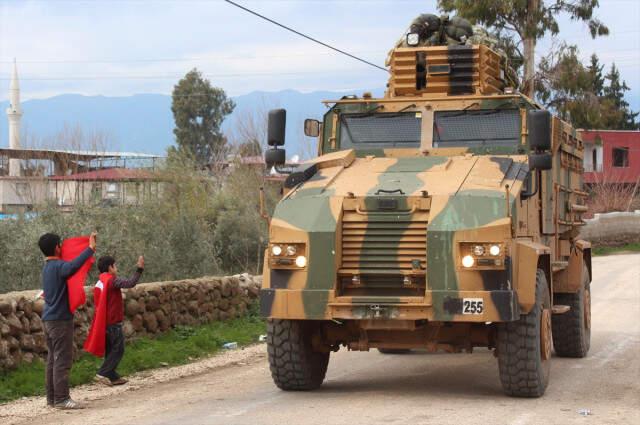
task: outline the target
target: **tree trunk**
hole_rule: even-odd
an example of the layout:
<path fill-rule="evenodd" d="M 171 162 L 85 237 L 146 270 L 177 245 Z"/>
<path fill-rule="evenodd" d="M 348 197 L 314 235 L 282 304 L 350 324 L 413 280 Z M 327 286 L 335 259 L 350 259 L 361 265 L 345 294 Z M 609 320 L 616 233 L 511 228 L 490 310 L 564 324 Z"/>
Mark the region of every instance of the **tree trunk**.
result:
<path fill-rule="evenodd" d="M 526 96 L 533 98 L 534 94 L 534 81 L 535 59 L 535 47 L 536 43 L 534 37 L 527 37 L 524 41 L 524 68 L 523 91 Z"/>
<path fill-rule="evenodd" d="M 528 12 L 527 21 L 525 30 L 524 49 L 524 68 L 523 91 L 526 96 L 533 98 L 534 96 L 534 84 L 535 62 L 535 48 L 536 44 L 535 31 L 537 15 L 533 12 L 538 10 L 539 6 L 539 0 L 528 0 L 527 8 Z"/>

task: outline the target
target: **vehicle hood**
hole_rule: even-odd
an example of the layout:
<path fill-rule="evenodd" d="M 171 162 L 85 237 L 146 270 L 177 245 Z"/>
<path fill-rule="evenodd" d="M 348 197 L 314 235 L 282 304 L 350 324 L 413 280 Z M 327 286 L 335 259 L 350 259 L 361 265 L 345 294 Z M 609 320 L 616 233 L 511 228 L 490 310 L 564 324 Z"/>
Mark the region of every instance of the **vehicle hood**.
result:
<path fill-rule="evenodd" d="M 317 170 L 310 179 L 297 187 L 288 196 L 294 198 L 311 196 L 354 197 L 361 197 L 387 195 L 424 196 L 424 190 L 430 196 L 452 196 L 469 191 L 499 191 L 504 196 L 507 185 L 512 196 L 527 173 L 527 157 L 523 155 L 497 156 L 476 156 L 471 154 L 459 156 L 429 156 L 390 158 L 386 157 L 374 157 L 356 158 L 352 151 L 346 151 L 335 155 L 327 155 L 314 160 Z"/>

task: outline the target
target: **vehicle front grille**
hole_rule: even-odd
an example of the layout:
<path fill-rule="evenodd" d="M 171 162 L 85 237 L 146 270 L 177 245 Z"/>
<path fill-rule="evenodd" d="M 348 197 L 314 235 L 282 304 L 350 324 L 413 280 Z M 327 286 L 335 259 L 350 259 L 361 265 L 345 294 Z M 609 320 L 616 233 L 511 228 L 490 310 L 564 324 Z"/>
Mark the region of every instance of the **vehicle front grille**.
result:
<path fill-rule="evenodd" d="M 412 221 L 410 216 L 403 219 L 385 217 L 381 218 L 357 216 L 350 220 L 345 215 L 342 226 L 342 258 L 341 273 L 352 274 L 390 274 L 401 275 L 424 271 L 426 264 L 426 249 L 427 221 Z"/>

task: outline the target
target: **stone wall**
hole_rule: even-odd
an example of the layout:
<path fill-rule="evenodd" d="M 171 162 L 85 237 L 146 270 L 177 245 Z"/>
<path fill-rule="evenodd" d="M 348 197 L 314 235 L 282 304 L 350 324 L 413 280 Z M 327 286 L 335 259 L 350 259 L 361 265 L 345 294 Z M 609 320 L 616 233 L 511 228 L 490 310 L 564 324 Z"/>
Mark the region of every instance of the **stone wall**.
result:
<path fill-rule="evenodd" d="M 125 320 L 123 326 L 126 339 L 164 332 L 177 325 L 195 325 L 220 320 L 235 318 L 245 315 L 250 304 L 257 299 L 261 278 L 245 274 L 228 277 L 208 277 L 180 281 L 139 284 L 135 288 L 124 290 Z M 46 345 L 41 318 L 44 302 L 41 298 L 37 298 L 38 290 L 0 294 L 0 371 L 16 367 L 21 362 L 29 363 L 38 357 L 44 358 L 46 354 Z M 76 356 L 80 353 L 93 316 L 93 287 L 86 287 L 87 303 L 76 312 L 74 320 L 75 328 L 75 346 Z"/>
<path fill-rule="evenodd" d="M 640 242 L 640 209 L 633 212 L 614 212 L 603 214 L 595 214 L 594 218 L 585 220 L 586 224 L 581 230 L 580 237 L 591 242 L 596 246 L 619 246 L 634 242 Z"/>

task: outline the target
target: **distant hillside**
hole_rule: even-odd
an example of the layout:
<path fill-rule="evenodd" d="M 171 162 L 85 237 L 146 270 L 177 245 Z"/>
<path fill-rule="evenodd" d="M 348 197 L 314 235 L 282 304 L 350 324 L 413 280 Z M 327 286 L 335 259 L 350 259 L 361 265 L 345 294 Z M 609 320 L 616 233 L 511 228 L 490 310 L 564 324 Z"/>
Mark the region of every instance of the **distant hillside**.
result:
<path fill-rule="evenodd" d="M 78 125 L 88 132 L 100 131 L 106 133 L 110 139 L 108 149 L 149 153 L 164 154 L 166 148 L 174 142 L 173 133 L 173 117 L 170 109 L 171 99 L 170 95 L 150 94 L 142 94 L 124 97 L 86 96 L 71 94 L 66 94 L 47 99 L 24 101 L 23 106 L 24 113 L 22 131 L 40 140 L 53 136 L 64 128 L 65 124 L 71 127 Z M 277 92 L 254 92 L 233 98 L 237 105 L 236 109 L 223 125 L 224 132 L 231 132 L 236 128 L 238 120 L 243 120 L 246 115 L 278 107 L 286 108 L 288 112 L 287 141 L 286 145 L 288 156 L 305 153 L 310 150 L 302 144 L 307 143 L 302 133 L 302 124 L 305 118 L 321 118 L 326 109 L 320 101 L 339 98 L 345 94 L 362 93 L 363 89 L 347 93 L 325 92 L 302 93 L 291 90 Z M 0 116 L 0 146 L 8 147 L 7 120 Z M 8 105 L 6 101 L 0 103 L 0 111 L 4 111 Z M 381 95 L 383 90 L 376 90 L 375 95 Z"/>

